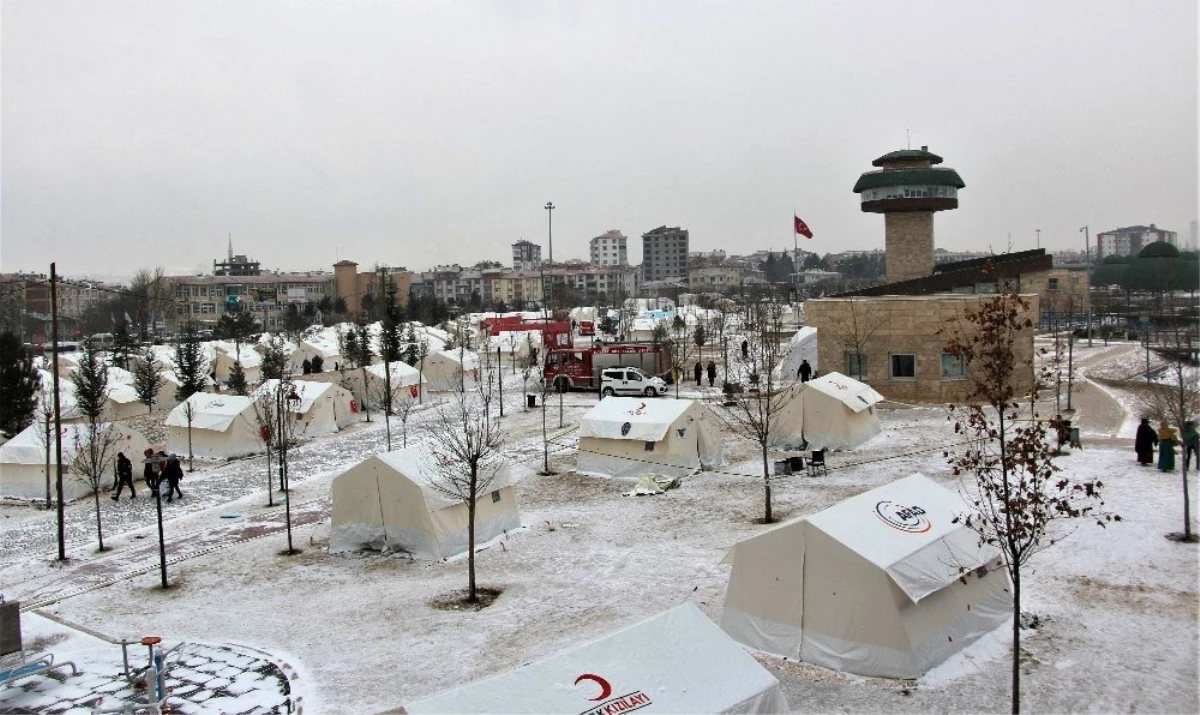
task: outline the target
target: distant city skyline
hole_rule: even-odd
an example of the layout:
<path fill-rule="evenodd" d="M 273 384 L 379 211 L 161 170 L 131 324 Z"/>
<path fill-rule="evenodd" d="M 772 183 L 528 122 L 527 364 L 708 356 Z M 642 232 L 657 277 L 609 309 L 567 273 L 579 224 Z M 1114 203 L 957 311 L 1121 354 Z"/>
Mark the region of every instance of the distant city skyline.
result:
<path fill-rule="evenodd" d="M 927 145 L 963 176 L 959 209 L 938 218 L 935 246 L 953 251 L 1024 250 L 1038 245 L 1052 251 L 1083 247 L 1082 225 L 1096 232 L 1151 222 L 1189 239 L 1197 212 L 1197 8 L 1186 0 L 1137 5 L 1111 0 L 975 5 L 936 0 L 810 6 L 780 1 L 730 5 L 608 3 L 601 5 L 363 3 L 68 2 L 15 0 L 3 4 L 3 124 L 0 128 L 0 271 L 45 271 L 53 260 L 64 275 L 127 275 L 138 268 L 162 266 L 172 273 L 208 272 L 232 233 L 234 250 L 279 270 L 326 270 L 341 258 L 424 270 L 437 264 L 506 261 L 520 238 L 548 246 L 545 203 L 553 200 L 555 260 L 588 259 L 590 239 L 615 228 L 630 237 L 629 264 L 642 263 L 640 235 L 663 224 L 689 230 L 691 251 L 791 250 L 794 211 L 815 233 L 799 247 L 822 254 L 883 248 L 883 219 L 860 211 L 852 186 L 874 158 L 894 149 Z"/>

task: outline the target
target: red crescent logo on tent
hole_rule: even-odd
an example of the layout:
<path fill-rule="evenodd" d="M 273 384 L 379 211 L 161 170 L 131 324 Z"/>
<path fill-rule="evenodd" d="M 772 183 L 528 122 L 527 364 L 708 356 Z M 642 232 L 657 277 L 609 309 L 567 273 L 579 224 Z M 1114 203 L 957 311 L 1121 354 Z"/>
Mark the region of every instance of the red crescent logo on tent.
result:
<path fill-rule="evenodd" d="M 416 398 L 418 395 L 418 386 L 414 385 L 410 387 L 410 393 L 413 398 Z"/>
<path fill-rule="evenodd" d="M 612 694 L 612 688 L 606 679 L 598 675 L 586 673 L 579 676 L 574 682 L 575 686 L 584 680 L 590 680 L 595 682 L 601 687 L 601 691 L 600 695 L 594 698 L 588 698 L 592 701 L 601 701 L 606 699 Z"/>

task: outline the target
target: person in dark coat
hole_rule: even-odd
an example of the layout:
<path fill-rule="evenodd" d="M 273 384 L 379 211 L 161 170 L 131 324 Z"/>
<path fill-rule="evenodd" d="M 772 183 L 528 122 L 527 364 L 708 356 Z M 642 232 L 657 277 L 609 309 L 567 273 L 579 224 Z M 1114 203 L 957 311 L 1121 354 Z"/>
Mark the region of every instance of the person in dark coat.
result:
<path fill-rule="evenodd" d="M 694 367 L 694 378 L 697 385 L 700 386 L 702 377 L 703 369 L 702 363 L 698 361 Z"/>
<path fill-rule="evenodd" d="M 802 383 L 803 382 L 808 382 L 812 374 L 812 369 L 807 360 L 803 360 L 798 370 L 798 375 Z"/>
<path fill-rule="evenodd" d="M 1153 463 L 1153 454 L 1154 446 L 1158 439 L 1157 434 L 1154 429 L 1150 426 L 1149 419 L 1143 418 L 1137 430 L 1135 438 L 1135 449 L 1139 465 L 1147 465 Z"/>
<path fill-rule="evenodd" d="M 136 492 L 134 488 L 132 470 L 133 472 L 132 462 L 120 451 L 117 456 L 117 475 L 118 485 L 116 491 L 112 496 L 113 501 L 118 501 L 121 493 L 124 487 L 128 486 L 131 494 L 131 499 L 136 498 Z"/>
<path fill-rule="evenodd" d="M 714 361 L 710 360 L 707 366 L 707 374 L 708 382 L 710 387 L 714 386 L 717 369 Z"/>
<path fill-rule="evenodd" d="M 148 448 L 144 452 L 144 463 L 143 476 L 147 487 L 152 493 L 156 492 L 158 486 L 159 476 L 158 461 L 155 456 L 153 449 Z"/>
<path fill-rule="evenodd" d="M 179 488 L 179 483 L 183 476 L 183 471 L 178 456 L 172 453 L 168 457 L 166 464 L 163 469 L 162 476 L 168 481 L 168 486 L 167 503 L 172 502 L 175 494 L 178 493 L 178 497 L 182 499 L 183 495 Z"/>
<path fill-rule="evenodd" d="M 741 350 L 743 360 L 748 359 L 749 344 L 747 340 L 743 340 L 741 344 Z"/>

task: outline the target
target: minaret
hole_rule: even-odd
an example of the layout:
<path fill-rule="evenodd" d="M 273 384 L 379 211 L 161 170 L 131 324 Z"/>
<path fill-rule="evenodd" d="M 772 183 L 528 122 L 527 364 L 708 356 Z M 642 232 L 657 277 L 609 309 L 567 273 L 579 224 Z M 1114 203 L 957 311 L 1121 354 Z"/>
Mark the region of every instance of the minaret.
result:
<path fill-rule="evenodd" d="M 233 259 L 232 241 L 231 236 L 231 231 L 228 234 L 228 259 L 231 263 Z"/>
<path fill-rule="evenodd" d="M 890 152 L 871 162 L 880 169 L 861 174 L 853 190 L 861 195 L 861 211 L 885 214 L 886 271 L 889 283 L 932 276 L 934 265 L 933 212 L 958 208 L 957 190 L 966 186 L 954 169 L 933 166 L 944 160 L 923 146 L 918 150 L 907 149 Z"/>

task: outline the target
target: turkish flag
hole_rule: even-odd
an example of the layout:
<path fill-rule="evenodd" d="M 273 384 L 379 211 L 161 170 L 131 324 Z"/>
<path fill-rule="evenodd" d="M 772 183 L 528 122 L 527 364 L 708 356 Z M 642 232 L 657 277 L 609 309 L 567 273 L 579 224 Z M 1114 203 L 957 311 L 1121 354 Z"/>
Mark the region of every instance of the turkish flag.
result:
<path fill-rule="evenodd" d="M 794 227 L 795 233 L 805 236 L 805 237 L 810 239 L 814 236 L 811 231 L 804 221 L 797 216 L 794 215 Z"/>

